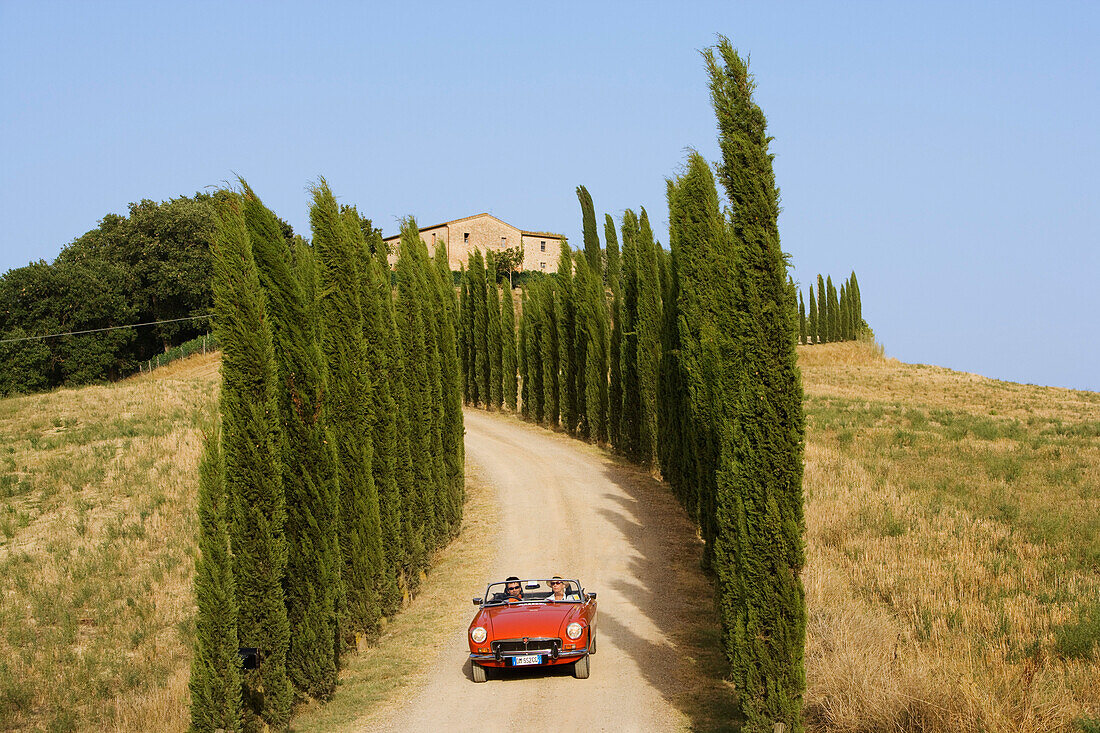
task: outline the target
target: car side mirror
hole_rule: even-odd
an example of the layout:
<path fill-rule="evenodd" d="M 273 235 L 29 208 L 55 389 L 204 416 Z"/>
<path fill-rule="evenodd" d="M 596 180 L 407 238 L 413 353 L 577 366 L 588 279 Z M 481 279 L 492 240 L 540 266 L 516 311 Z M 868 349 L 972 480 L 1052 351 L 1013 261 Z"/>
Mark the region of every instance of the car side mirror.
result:
<path fill-rule="evenodd" d="M 483 598 L 478 597 L 476 597 L 472 599 L 474 605 L 480 606 L 482 603 Z"/>
<path fill-rule="evenodd" d="M 590 600 L 595 600 L 597 596 L 597 593 L 593 592 L 585 593 L 587 600 L 592 601 Z"/>

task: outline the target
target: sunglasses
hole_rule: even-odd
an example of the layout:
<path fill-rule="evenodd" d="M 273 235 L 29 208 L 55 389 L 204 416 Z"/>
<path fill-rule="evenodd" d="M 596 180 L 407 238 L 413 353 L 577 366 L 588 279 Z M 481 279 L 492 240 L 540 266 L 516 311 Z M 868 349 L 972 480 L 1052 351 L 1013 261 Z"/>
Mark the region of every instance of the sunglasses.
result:
<path fill-rule="evenodd" d="M 563 585 L 563 581 L 550 581 L 549 585 L 554 586 L 559 585 Z"/>
<path fill-rule="evenodd" d="M 505 589 L 509 591 L 520 590 L 520 586 L 516 585 L 512 586 L 507 586 Z"/>

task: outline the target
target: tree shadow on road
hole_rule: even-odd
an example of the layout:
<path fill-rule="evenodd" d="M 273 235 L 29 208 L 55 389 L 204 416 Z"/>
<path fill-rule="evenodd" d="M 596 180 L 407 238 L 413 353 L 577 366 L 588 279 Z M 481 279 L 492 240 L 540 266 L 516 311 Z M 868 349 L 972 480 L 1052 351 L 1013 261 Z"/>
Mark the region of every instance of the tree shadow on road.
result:
<path fill-rule="evenodd" d="M 692 731 L 737 731 L 740 718 L 731 684 L 725 680 L 726 660 L 722 651 L 712 583 L 699 568 L 703 547 L 695 528 L 667 486 L 637 467 L 607 458 L 603 475 L 626 494 L 608 493 L 604 496 L 619 505 L 619 510 L 600 509 L 600 514 L 621 531 L 636 553 L 628 562 L 628 576 L 610 581 L 608 586 L 629 599 L 654 626 L 650 629 L 631 629 L 617 620 L 613 608 L 601 607 L 597 626 L 600 637 L 609 640 L 635 661 L 648 683 L 691 720 Z"/>

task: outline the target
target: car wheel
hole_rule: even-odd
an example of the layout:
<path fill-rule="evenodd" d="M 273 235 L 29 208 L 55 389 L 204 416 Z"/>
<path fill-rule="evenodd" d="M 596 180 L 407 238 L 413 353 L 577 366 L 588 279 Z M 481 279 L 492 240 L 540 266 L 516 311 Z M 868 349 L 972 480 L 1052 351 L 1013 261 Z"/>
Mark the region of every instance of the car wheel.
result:
<path fill-rule="evenodd" d="M 486 668 L 475 663 L 471 663 L 472 678 L 475 683 L 483 683 L 487 681 L 487 672 Z"/>
<path fill-rule="evenodd" d="M 573 676 L 578 679 L 586 679 L 589 677 L 590 667 L 589 655 L 586 655 L 574 664 Z"/>

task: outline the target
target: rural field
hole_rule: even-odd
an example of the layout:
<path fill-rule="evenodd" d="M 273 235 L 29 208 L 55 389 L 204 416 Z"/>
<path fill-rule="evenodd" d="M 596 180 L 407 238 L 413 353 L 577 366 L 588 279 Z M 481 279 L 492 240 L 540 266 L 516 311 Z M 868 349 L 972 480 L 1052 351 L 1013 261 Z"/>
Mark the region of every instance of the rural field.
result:
<path fill-rule="evenodd" d="M 799 348 L 807 417 L 806 473 L 807 721 L 813 731 L 1068 731 L 1100 728 L 1100 393 L 1028 386 L 888 359 L 867 344 L 850 342 Z M 0 400 L 0 730 L 184 730 L 187 725 L 187 682 L 194 607 L 191 584 L 196 542 L 195 499 L 202 432 L 215 410 L 218 357 L 194 357 L 116 384 Z M 406 662 L 411 658 L 436 659 L 439 641 L 401 615 L 388 628 L 378 646 L 350 661 L 332 711 L 348 720 L 407 692 L 429 673 Z M 495 527 L 470 511 L 464 531 L 409 612 L 429 628 L 441 617 L 434 609 L 452 604 L 488 557 L 462 537 L 491 535 Z M 374 656 L 408 683 L 371 679 L 363 664 Z M 307 709 L 308 728 L 323 729 L 324 709 Z M 614 629 L 615 607 L 603 605 L 609 631 Z M 708 717 L 687 715 L 701 729 L 713 723 Z M 707 698 L 678 688 L 677 700 Z M 546 435 L 562 451 L 571 445 L 560 436 Z M 471 491 L 468 501 L 488 503 L 484 492 Z M 697 679 L 697 688 L 714 690 L 714 679 Z M 597 664 L 592 679 L 615 673 Z M 716 665 L 697 665 L 703 676 Z"/>

